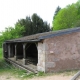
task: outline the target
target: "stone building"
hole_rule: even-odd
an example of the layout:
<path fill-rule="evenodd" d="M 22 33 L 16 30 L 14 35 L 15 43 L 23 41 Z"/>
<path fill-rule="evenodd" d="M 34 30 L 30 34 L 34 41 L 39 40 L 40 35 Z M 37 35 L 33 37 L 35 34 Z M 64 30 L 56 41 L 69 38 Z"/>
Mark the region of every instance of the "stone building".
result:
<path fill-rule="evenodd" d="M 10 40 L 5 41 L 3 44 L 3 49 L 4 59 L 13 63 L 14 64 L 16 64 L 24 68 L 28 68 L 29 70 L 36 71 L 53 72 L 65 70 L 78 69 L 80 69 L 80 29 L 79 27 L 77 28 L 67 29 L 59 31 L 51 32 L 40 33 L 38 34 L 27 36 L 21 38 Z"/>

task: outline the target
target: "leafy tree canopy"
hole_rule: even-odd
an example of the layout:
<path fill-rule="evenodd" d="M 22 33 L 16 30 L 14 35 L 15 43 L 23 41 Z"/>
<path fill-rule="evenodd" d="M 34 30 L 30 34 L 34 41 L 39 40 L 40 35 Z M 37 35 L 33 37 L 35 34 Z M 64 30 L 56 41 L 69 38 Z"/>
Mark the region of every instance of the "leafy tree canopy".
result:
<path fill-rule="evenodd" d="M 1 32 L 0 33 L 1 33 L 0 38 L 0 47 L 2 47 L 2 43 L 7 40 L 13 39 L 21 37 L 23 32 L 24 32 L 24 28 L 22 26 L 21 28 L 19 24 L 14 27 L 16 28 L 11 27 L 5 28 L 5 31 Z"/>
<path fill-rule="evenodd" d="M 28 35 L 30 35 L 38 33 L 46 32 L 50 31 L 50 27 L 48 26 L 50 26 L 47 22 L 43 21 L 44 20 L 35 13 L 30 17 L 27 16 L 26 19 L 22 19 L 18 20 L 19 21 L 15 24 L 19 24 L 24 27 L 25 30 L 23 34 L 22 33 L 23 36 Z"/>
<path fill-rule="evenodd" d="M 61 9 L 62 8 L 58 6 L 55 11 L 53 19 L 55 19 L 55 17 Z"/>
<path fill-rule="evenodd" d="M 80 3 L 79 5 L 80 1 L 77 2 L 77 3 L 69 5 L 66 7 L 60 10 L 58 14 L 56 15 L 54 20 L 53 21 L 53 30 L 59 30 L 68 28 L 77 27 L 80 25 L 79 23 L 80 21 Z"/>

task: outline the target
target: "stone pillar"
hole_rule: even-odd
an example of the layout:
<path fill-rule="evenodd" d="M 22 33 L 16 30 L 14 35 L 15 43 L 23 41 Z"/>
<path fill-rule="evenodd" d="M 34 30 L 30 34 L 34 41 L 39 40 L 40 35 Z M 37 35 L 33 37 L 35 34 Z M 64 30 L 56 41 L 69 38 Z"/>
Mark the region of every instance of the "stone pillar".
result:
<path fill-rule="evenodd" d="M 45 72 L 45 44 L 40 42 L 38 44 L 38 60 L 37 69 L 38 71 L 42 71 Z"/>
<path fill-rule="evenodd" d="M 17 49 L 17 44 L 15 44 L 15 54 L 14 59 L 17 60 L 17 50 L 16 47 Z"/>
<path fill-rule="evenodd" d="M 25 51 L 26 43 L 24 43 L 23 46 L 23 64 L 26 65 L 26 51 L 25 53 L 26 49 Z"/>
<path fill-rule="evenodd" d="M 10 44 L 8 44 L 8 58 L 10 58 Z"/>

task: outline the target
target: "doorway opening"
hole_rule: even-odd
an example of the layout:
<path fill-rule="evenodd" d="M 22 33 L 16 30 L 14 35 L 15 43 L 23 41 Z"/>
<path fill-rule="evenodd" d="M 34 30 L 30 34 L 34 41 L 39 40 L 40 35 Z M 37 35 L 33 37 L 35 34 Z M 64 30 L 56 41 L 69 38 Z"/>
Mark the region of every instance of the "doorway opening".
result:
<path fill-rule="evenodd" d="M 26 56 L 27 64 L 30 64 L 37 65 L 38 61 L 38 52 L 37 47 L 35 43 L 28 43 L 26 46 Z"/>

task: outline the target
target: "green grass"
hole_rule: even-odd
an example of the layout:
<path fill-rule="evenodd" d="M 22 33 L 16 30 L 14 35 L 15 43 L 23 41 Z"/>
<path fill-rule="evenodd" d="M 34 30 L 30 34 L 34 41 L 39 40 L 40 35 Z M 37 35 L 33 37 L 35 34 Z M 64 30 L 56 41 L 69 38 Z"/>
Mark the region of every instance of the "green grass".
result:
<path fill-rule="evenodd" d="M 46 74 L 42 72 L 38 72 L 37 74 L 31 73 L 27 73 L 27 71 L 21 70 L 17 68 L 16 68 L 10 64 L 5 61 L 2 54 L 2 48 L 0 48 L 0 75 L 7 74 L 5 73 L 9 74 L 8 73 L 14 76 L 15 77 L 20 79 L 21 80 L 22 80 L 35 77 L 43 77 L 48 76 L 57 75 L 64 74 L 64 76 L 66 76 L 73 75 L 79 71 L 80 70 L 70 70 L 61 72 L 51 73 L 46 73 Z"/>
<path fill-rule="evenodd" d="M 3 58 L 2 49 L 1 47 L 0 49 L 0 59 L 2 59 Z"/>

